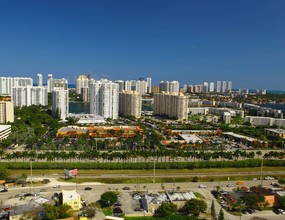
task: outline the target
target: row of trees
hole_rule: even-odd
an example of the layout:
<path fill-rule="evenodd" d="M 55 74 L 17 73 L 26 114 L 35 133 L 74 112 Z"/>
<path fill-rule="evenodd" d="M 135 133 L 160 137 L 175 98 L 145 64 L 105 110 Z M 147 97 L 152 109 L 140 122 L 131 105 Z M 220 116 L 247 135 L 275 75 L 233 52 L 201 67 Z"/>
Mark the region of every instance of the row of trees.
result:
<path fill-rule="evenodd" d="M 80 151 L 32 151 L 16 151 L 8 153 L 3 150 L 0 150 L 0 158 L 10 161 L 17 161 L 22 160 L 23 162 L 32 160 L 35 161 L 44 161 L 57 162 L 55 161 L 84 162 L 96 161 L 105 162 L 149 162 L 155 160 L 158 162 L 163 162 L 176 161 L 180 162 L 185 161 L 209 161 L 240 160 L 258 158 L 262 157 L 262 151 L 250 151 L 250 152 L 238 150 L 232 151 L 205 151 L 195 150 L 191 151 L 183 150 L 174 150 L 162 149 L 160 150 L 155 150 L 151 151 L 147 150 L 114 151 L 98 151 L 94 150 Z M 269 151 L 263 155 L 263 159 L 284 159 L 285 152 L 279 151 Z"/>

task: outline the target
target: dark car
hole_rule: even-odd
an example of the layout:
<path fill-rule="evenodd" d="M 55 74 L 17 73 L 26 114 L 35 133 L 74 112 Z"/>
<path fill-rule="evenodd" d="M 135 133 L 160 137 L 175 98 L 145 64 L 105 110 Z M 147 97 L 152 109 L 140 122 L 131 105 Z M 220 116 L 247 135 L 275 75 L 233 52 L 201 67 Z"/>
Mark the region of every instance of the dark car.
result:
<path fill-rule="evenodd" d="M 123 187 L 123 190 L 130 190 L 130 187 L 125 187 L 127 186 Z"/>
<path fill-rule="evenodd" d="M 123 212 L 121 208 L 120 207 L 116 207 L 113 209 L 113 213 L 118 214 L 122 214 Z"/>
<path fill-rule="evenodd" d="M 1 194 L 3 192 L 8 192 L 8 190 L 7 189 L 3 189 L 1 191 L 0 189 Z"/>
<path fill-rule="evenodd" d="M 247 209 L 247 211 L 250 215 L 251 214 L 254 212 L 252 209 Z"/>
<path fill-rule="evenodd" d="M 92 190 L 92 188 L 91 187 L 88 187 L 84 188 L 84 190 Z"/>

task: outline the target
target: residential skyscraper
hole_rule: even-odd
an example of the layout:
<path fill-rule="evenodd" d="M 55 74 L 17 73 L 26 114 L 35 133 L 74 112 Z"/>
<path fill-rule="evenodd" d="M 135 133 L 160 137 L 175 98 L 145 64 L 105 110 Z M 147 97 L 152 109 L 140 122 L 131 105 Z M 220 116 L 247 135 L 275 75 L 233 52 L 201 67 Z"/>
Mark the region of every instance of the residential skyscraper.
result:
<path fill-rule="evenodd" d="M 154 114 L 162 115 L 166 115 L 169 117 L 174 118 L 179 120 L 183 120 L 188 118 L 188 101 L 189 103 L 188 96 L 187 96 L 181 93 L 175 93 L 164 92 L 160 93 L 155 93 L 154 96 L 154 109 L 153 107 Z"/>
<path fill-rule="evenodd" d="M 177 81 L 170 81 L 172 82 L 166 81 L 161 81 L 159 87 L 160 85 L 160 92 L 164 92 L 179 93 L 179 82 Z"/>
<path fill-rule="evenodd" d="M 230 93 L 232 92 L 232 83 L 233 82 L 229 81 L 228 82 L 227 92 Z"/>
<path fill-rule="evenodd" d="M 105 118 L 117 119 L 118 117 L 119 105 L 119 85 L 110 81 L 109 81 L 105 79 L 98 81 L 94 81 L 91 83 L 90 90 L 90 114 L 100 115 L 101 116 Z"/>
<path fill-rule="evenodd" d="M 214 92 L 214 82 L 211 82 L 209 88 L 209 92 Z"/>
<path fill-rule="evenodd" d="M 11 96 L 14 106 L 21 107 L 26 106 L 37 105 L 41 105 L 45 106 L 48 105 L 48 97 L 47 88 L 43 86 L 14 86 L 12 90 L 12 94 Z"/>
<path fill-rule="evenodd" d="M 13 103 L 10 101 L 0 101 L 0 123 L 3 124 L 10 122 L 13 123 L 14 121 L 14 110 Z"/>
<path fill-rule="evenodd" d="M 11 95 L 12 92 L 12 88 L 16 86 L 32 86 L 33 84 L 33 80 L 32 78 L 14 77 L 0 77 L 0 95 Z"/>
<path fill-rule="evenodd" d="M 64 78 L 60 79 L 52 79 L 52 90 L 56 89 L 57 88 L 63 88 L 63 90 L 68 90 L 68 80 Z"/>
<path fill-rule="evenodd" d="M 224 81 L 222 83 L 222 93 L 225 93 L 227 90 L 227 83 L 228 82 Z"/>
<path fill-rule="evenodd" d="M 124 86 L 125 82 L 122 80 L 116 80 L 115 83 L 117 83 L 119 86 L 119 92 L 122 92 L 124 90 Z"/>
<path fill-rule="evenodd" d="M 152 91 L 152 78 L 148 77 L 150 78 L 145 79 L 147 80 L 147 93 L 151 93 Z"/>
<path fill-rule="evenodd" d="M 85 88 L 87 87 L 88 89 L 89 83 L 89 79 L 84 75 L 80 75 L 76 80 L 76 92 L 77 94 L 81 94 L 81 88 Z"/>
<path fill-rule="evenodd" d="M 37 86 L 43 86 L 43 75 L 41 74 L 37 74 Z"/>
<path fill-rule="evenodd" d="M 52 74 L 48 74 L 47 79 L 47 89 L 48 93 L 52 92 L 52 83 L 53 75 Z"/>
<path fill-rule="evenodd" d="M 209 87 L 208 82 L 204 82 L 203 85 L 203 92 L 207 93 L 209 91 Z"/>
<path fill-rule="evenodd" d="M 119 113 L 124 116 L 134 116 L 135 118 L 139 118 L 141 117 L 142 99 L 142 94 L 141 94 L 136 91 L 121 91 L 123 92 L 119 93 Z"/>
<path fill-rule="evenodd" d="M 221 92 L 221 81 L 217 81 L 216 88 L 216 92 L 219 93 Z"/>
<path fill-rule="evenodd" d="M 69 95 L 68 90 L 66 90 L 62 87 L 58 87 L 53 90 L 52 91 L 52 113 L 54 117 L 58 117 L 59 119 L 64 120 L 66 119 L 69 112 Z"/>

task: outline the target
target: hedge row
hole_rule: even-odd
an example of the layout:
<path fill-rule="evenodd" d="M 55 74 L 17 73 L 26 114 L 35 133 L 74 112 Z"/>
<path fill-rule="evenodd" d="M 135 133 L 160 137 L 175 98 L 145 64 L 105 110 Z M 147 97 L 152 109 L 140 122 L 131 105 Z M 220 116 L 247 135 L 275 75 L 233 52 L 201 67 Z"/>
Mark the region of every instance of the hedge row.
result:
<path fill-rule="evenodd" d="M 110 170 L 125 169 L 135 169 L 133 170 L 142 169 L 153 169 L 154 166 L 153 162 L 129 163 L 85 163 L 81 162 L 69 163 L 47 162 L 33 162 L 33 169 L 71 169 L 75 168 L 80 169 L 99 169 L 103 170 L 106 169 Z M 158 162 L 154 165 L 156 169 L 182 169 L 215 168 L 234 168 L 253 167 L 257 167 L 261 166 L 261 159 L 248 159 L 250 160 L 230 161 L 211 161 L 189 162 Z M 30 169 L 30 162 L 0 162 L 0 166 L 4 166 L 8 169 Z M 266 166 L 285 166 L 285 160 L 264 160 L 263 165 Z"/>

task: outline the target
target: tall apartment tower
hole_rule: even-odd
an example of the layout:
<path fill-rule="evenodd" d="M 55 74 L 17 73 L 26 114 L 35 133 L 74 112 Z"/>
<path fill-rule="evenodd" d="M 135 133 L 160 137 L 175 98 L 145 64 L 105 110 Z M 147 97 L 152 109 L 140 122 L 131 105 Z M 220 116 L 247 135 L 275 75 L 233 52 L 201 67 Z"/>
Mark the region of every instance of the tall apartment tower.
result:
<path fill-rule="evenodd" d="M 127 80 L 127 81 L 124 82 L 124 90 L 127 91 L 131 91 L 132 83 L 132 82 Z"/>
<path fill-rule="evenodd" d="M 14 110 L 13 103 L 10 101 L 0 101 L 0 123 L 3 124 L 10 122 L 13 123 L 14 121 Z"/>
<path fill-rule="evenodd" d="M 221 92 L 221 81 L 217 81 L 216 88 L 216 92 L 219 93 Z"/>
<path fill-rule="evenodd" d="M 32 86 L 33 84 L 33 80 L 32 78 L 14 77 L 0 77 L 0 95 L 11 95 L 12 92 L 12 88 L 16 86 Z"/>
<path fill-rule="evenodd" d="M 209 93 L 209 86 L 208 82 L 204 82 L 203 85 L 203 92 L 207 93 L 208 91 Z"/>
<path fill-rule="evenodd" d="M 232 92 L 232 83 L 233 82 L 229 81 L 228 82 L 227 92 L 230 93 Z"/>
<path fill-rule="evenodd" d="M 52 92 L 52 113 L 54 117 L 58 117 L 60 120 L 64 120 L 67 118 L 69 111 L 69 95 L 68 90 L 66 90 L 63 88 L 57 87 L 59 88 L 55 88 Z"/>
<path fill-rule="evenodd" d="M 43 75 L 41 74 L 37 74 L 37 86 L 43 86 Z"/>
<path fill-rule="evenodd" d="M 160 88 L 160 92 L 164 92 L 179 93 L 179 82 L 177 81 L 170 81 L 172 82 L 166 81 L 161 81 L 159 86 Z"/>
<path fill-rule="evenodd" d="M 91 83 L 90 90 L 90 113 L 92 114 L 99 115 L 105 118 L 117 119 L 118 118 L 119 106 L 119 88 L 118 84 L 112 82 L 105 79 L 98 81 L 94 81 Z"/>
<path fill-rule="evenodd" d="M 85 88 L 89 86 L 89 79 L 84 75 L 80 75 L 76 80 L 76 92 L 77 94 L 81 94 L 81 88 Z"/>
<path fill-rule="evenodd" d="M 227 82 L 226 81 L 222 81 L 222 93 L 225 93 L 227 90 Z"/>
<path fill-rule="evenodd" d="M 209 89 L 210 94 L 211 93 L 214 92 L 214 82 L 210 82 Z"/>
<path fill-rule="evenodd" d="M 57 88 L 62 88 L 64 90 L 68 90 L 68 80 L 64 78 L 60 79 L 52 79 L 52 90 L 56 89 Z"/>
<path fill-rule="evenodd" d="M 139 118 L 141 117 L 142 99 L 142 95 L 136 91 L 121 91 L 123 92 L 119 93 L 119 113 L 124 116 L 134 116 L 135 118 Z"/>
<path fill-rule="evenodd" d="M 117 83 L 119 86 L 119 92 L 121 92 L 126 89 L 124 87 L 125 82 L 122 80 L 116 80 L 115 83 Z"/>
<path fill-rule="evenodd" d="M 154 114 L 162 115 L 166 115 L 169 117 L 181 120 L 187 119 L 188 115 L 188 101 L 189 103 L 188 96 L 187 96 L 181 93 L 177 94 L 178 93 L 161 92 L 163 93 L 155 93 L 154 96 L 154 106 L 153 111 L 154 109 Z"/>
<path fill-rule="evenodd" d="M 147 93 L 151 93 L 152 91 L 152 78 L 149 77 L 145 80 L 147 80 Z"/>
<path fill-rule="evenodd" d="M 37 105 L 41 105 L 45 106 L 48 105 L 48 97 L 47 88 L 43 86 L 15 86 L 17 87 L 13 87 L 11 96 L 14 106 L 21 107 L 26 106 Z"/>
<path fill-rule="evenodd" d="M 47 79 L 47 89 L 48 93 L 52 92 L 52 83 L 53 75 L 52 74 L 48 74 Z"/>

